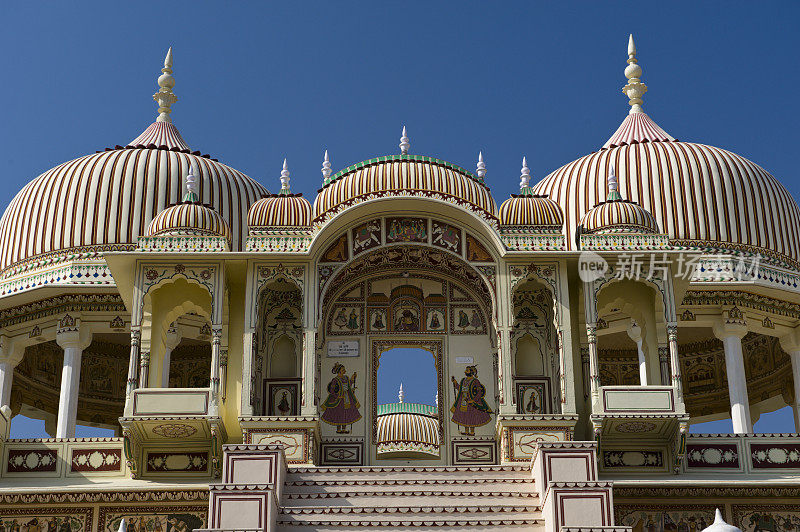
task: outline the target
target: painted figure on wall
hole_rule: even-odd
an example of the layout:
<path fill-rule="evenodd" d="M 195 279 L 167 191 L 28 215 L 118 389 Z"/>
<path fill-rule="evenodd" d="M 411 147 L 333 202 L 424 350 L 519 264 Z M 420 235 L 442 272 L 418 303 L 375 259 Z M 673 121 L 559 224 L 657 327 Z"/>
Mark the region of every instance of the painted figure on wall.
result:
<path fill-rule="evenodd" d="M 355 384 L 357 373 L 353 373 L 351 377 L 347 376 L 345 367 L 341 363 L 336 363 L 331 370 L 336 375 L 329 383 L 327 389 L 329 396 L 320 407 L 322 411 L 321 420 L 337 427 L 337 434 L 348 434 L 350 430 L 349 426 L 361 419 L 361 415 L 359 411 L 360 405 L 354 394 L 356 388 Z"/>
<path fill-rule="evenodd" d="M 359 328 L 359 318 L 355 308 L 353 308 L 350 313 L 348 318 L 347 327 L 352 330 L 355 330 Z"/>
<path fill-rule="evenodd" d="M 452 416 L 452 421 L 461 426 L 461 435 L 475 435 L 475 428 L 490 423 L 492 410 L 485 400 L 486 390 L 477 377 L 477 366 L 471 365 L 465 368 L 465 377 L 461 379 L 460 383 L 453 377 L 451 377 L 455 395 L 455 402 L 451 408 Z"/>

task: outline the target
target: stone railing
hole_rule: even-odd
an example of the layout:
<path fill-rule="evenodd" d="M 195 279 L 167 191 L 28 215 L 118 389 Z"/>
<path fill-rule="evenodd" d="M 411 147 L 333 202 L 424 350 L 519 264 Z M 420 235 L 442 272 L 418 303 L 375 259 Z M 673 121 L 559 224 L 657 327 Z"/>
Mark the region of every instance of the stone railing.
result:
<path fill-rule="evenodd" d="M 800 434 L 689 434 L 686 443 L 686 455 L 683 465 L 683 472 L 691 473 L 734 474 L 761 474 L 784 475 L 789 474 L 800 475 Z"/>
<path fill-rule="evenodd" d="M 69 439 L 9 439 L 2 444 L 2 468 L 0 472 L 3 478 L 24 477 L 44 477 L 51 478 L 113 476 L 126 476 L 128 472 L 124 457 L 122 438 L 73 438 Z"/>

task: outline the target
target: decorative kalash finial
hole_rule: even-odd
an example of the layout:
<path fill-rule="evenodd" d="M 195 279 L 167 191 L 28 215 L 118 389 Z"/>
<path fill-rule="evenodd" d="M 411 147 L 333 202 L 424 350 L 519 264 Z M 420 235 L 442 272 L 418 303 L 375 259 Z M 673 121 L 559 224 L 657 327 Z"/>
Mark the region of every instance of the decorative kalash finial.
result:
<path fill-rule="evenodd" d="M 528 195 L 531 193 L 530 184 L 530 170 L 527 164 L 526 157 L 523 157 L 522 161 L 522 165 L 520 179 L 520 193 L 523 195 Z"/>
<path fill-rule="evenodd" d="M 403 385 L 401 382 L 398 394 L 399 403 L 403 403 L 404 401 L 404 396 Z"/>
<path fill-rule="evenodd" d="M 479 151 L 479 155 L 476 170 L 476 174 L 479 180 L 483 181 L 486 173 L 486 166 L 483 160 L 482 151 Z"/>
<path fill-rule="evenodd" d="M 323 183 L 326 184 L 332 173 L 331 164 L 329 158 L 328 152 L 326 149 L 324 153 L 324 158 L 321 170 L 323 177 Z"/>
<path fill-rule="evenodd" d="M 615 173 L 614 165 L 610 164 L 609 173 L 607 180 L 608 192 L 607 201 L 618 201 L 623 200 L 621 196 L 618 189 L 618 179 Z"/>
<path fill-rule="evenodd" d="M 172 90 L 175 85 L 175 81 L 172 75 L 172 67 L 173 61 L 172 52 L 172 48 L 170 47 L 165 58 L 161 76 L 158 79 L 159 90 L 153 95 L 153 99 L 157 102 L 159 115 L 156 122 L 171 122 L 169 115 L 171 111 L 170 106 L 178 101 Z"/>
<path fill-rule="evenodd" d="M 629 114 L 639 113 L 643 112 L 641 105 L 643 102 L 642 97 L 647 91 L 647 87 L 641 80 L 642 69 L 638 64 L 636 57 L 636 49 L 632 34 L 629 37 L 627 66 L 624 73 L 629 82 L 621 89 L 628 97 L 631 108 Z"/>
<path fill-rule="evenodd" d="M 407 155 L 410 147 L 410 143 L 407 134 L 406 126 L 403 126 L 399 147 L 400 147 L 402 155 Z"/>
<path fill-rule="evenodd" d="M 285 157 L 283 164 L 282 170 L 280 175 L 281 187 L 279 194 L 286 195 L 291 193 L 289 184 L 290 178 L 290 173 L 288 169 L 287 159 Z"/>
<path fill-rule="evenodd" d="M 182 200 L 187 203 L 195 203 L 199 202 L 199 196 L 196 191 L 197 189 L 196 176 L 198 172 L 197 171 L 196 167 L 192 164 L 186 177 L 186 185 L 185 183 L 186 192 Z"/>
<path fill-rule="evenodd" d="M 718 507 L 715 512 L 715 519 L 713 523 L 708 527 L 704 529 L 700 532 L 742 532 L 740 528 L 736 527 L 725 522 L 722 516 L 721 512 Z"/>

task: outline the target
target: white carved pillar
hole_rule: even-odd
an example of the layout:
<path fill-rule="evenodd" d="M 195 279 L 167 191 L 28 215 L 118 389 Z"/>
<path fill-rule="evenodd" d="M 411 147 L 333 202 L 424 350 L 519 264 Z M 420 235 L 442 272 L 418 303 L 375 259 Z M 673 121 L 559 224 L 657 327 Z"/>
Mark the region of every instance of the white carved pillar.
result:
<path fill-rule="evenodd" d="M 161 388 L 169 388 L 169 378 L 171 353 L 177 346 L 180 342 L 182 338 L 179 330 L 175 323 L 173 322 L 168 329 L 166 334 L 164 355 L 161 368 Z"/>
<path fill-rule="evenodd" d="M 678 348 L 678 328 L 676 323 L 669 323 L 667 326 L 667 331 L 671 378 L 671 384 L 675 390 L 677 403 L 683 402 L 682 380 Z"/>
<path fill-rule="evenodd" d="M 795 425 L 795 431 L 800 433 L 800 326 L 790 334 L 780 339 L 781 346 L 789 355 L 791 360 L 793 377 L 794 398 L 791 406 L 793 410 Z"/>
<path fill-rule="evenodd" d="M 221 341 L 222 337 L 222 330 L 221 326 L 214 326 L 212 329 L 212 351 L 211 370 L 210 381 L 212 393 L 212 396 L 216 398 L 219 392 L 220 378 Z"/>
<path fill-rule="evenodd" d="M 301 377 L 302 387 L 300 408 L 302 415 L 316 415 L 317 409 L 314 400 L 316 393 L 316 375 L 317 371 L 316 356 L 316 348 L 317 328 L 304 328 L 302 347 L 303 347 Z M 261 406 L 266 409 L 266 404 Z"/>
<path fill-rule="evenodd" d="M 744 356 L 741 339 L 747 334 L 746 322 L 742 313 L 737 307 L 734 307 L 726 313 L 725 321 L 714 327 L 714 334 L 723 342 L 725 357 L 731 413 L 734 433 L 739 434 L 751 433 L 753 429 L 751 420 L 744 362 Z"/>
<path fill-rule="evenodd" d="M 499 387 L 500 403 L 499 407 L 500 413 L 509 414 L 517 413 L 515 402 L 513 395 L 513 371 L 511 341 L 511 327 L 498 327 L 499 342 L 498 349 L 498 383 Z"/>
<path fill-rule="evenodd" d="M 90 344 L 91 336 L 85 329 L 81 331 L 80 320 L 67 315 L 60 322 L 56 337 L 56 342 L 64 350 L 59 402 L 59 407 L 57 417 L 56 438 L 74 438 L 75 434 L 81 367 L 82 351 Z"/>
<path fill-rule="evenodd" d="M 586 328 L 587 334 L 589 357 L 590 387 L 592 398 L 599 398 L 600 383 L 599 368 L 599 358 L 597 344 L 596 324 L 587 324 Z"/>
<path fill-rule="evenodd" d="M 24 350 L 17 347 L 11 339 L 4 335 L 0 336 L 0 408 L 7 406 L 10 408 L 11 389 L 13 380 L 13 371 L 17 364 L 21 361 Z"/>
<path fill-rule="evenodd" d="M 137 386 L 137 378 L 139 359 L 139 352 L 141 340 L 141 331 L 139 326 L 134 327 L 132 324 L 131 329 L 131 346 L 129 364 L 126 393 L 126 398 L 130 396 Z"/>
<path fill-rule="evenodd" d="M 636 343 L 637 347 L 640 381 L 640 385 L 644 386 L 648 385 L 647 368 L 643 346 L 642 331 L 640 326 L 635 321 L 631 320 L 630 324 L 627 330 L 628 336 Z"/>
<path fill-rule="evenodd" d="M 13 377 L 13 366 L 8 362 L 0 362 L 0 409 L 4 406 L 10 407 L 10 396 Z"/>

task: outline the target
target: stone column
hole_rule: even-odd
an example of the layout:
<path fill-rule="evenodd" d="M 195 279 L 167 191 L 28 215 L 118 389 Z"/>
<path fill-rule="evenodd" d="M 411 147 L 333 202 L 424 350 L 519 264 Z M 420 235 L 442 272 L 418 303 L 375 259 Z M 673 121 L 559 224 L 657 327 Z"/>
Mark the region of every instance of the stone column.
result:
<path fill-rule="evenodd" d="M 13 377 L 13 366 L 8 362 L 0 362 L 0 409 L 4 406 L 10 406 L 10 396 Z"/>
<path fill-rule="evenodd" d="M 627 330 L 628 336 L 636 343 L 638 356 L 640 381 L 640 385 L 645 386 L 648 384 L 647 368 L 643 347 L 642 330 L 635 321 L 631 320 L 630 324 Z"/>
<path fill-rule="evenodd" d="M 595 324 L 587 324 L 586 328 L 587 332 L 589 359 L 590 381 L 590 388 L 592 397 L 595 398 L 599 397 L 600 386 L 599 365 L 599 358 L 597 346 L 597 337 Z"/>
<path fill-rule="evenodd" d="M 169 388 L 169 377 L 171 353 L 177 346 L 180 342 L 182 338 L 178 329 L 174 322 L 173 322 L 168 329 L 166 335 L 164 355 L 161 368 L 161 388 Z"/>
<path fill-rule="evenodd" d="M 515 401 L 513 394 L 513 368 L 511 342 L 511 327 L 498 327 L 499 338 L 498 339 L 498 381 L 500 400 L 499 410 L 501 414 L 513 414 L 517 412 Z"/>
<path fill-rule="evenodd" d="M 13 379 L 13 371 L 17 364 L 21 361 L 23 353 L 23 349 L 17 348 L 12 340 L 5 336 L 0 336 L 0 407 L 5 406 L 10 407 L 10 398 Z"/>
<path fill-rule="evenodd" d="M 82 334 L 79 320 L 75 320 L 75 325 L 58 328 L 56 339 L 58 344 L 64 351 L 56 432 L 56 438 L 75 438 L 76 422 L 81 368 L 82 351 L 90 344 L 91 336 L 86 333 Z"/>
<path fill-rule="evenodd" d="M 137 386 L 137 379 L 139 359 L 139 352 L 141 340 L 141 331 L 139 327 L 134 327 L 132 324 L 131 329 L 131 346 L 129 364 L 126 393 L 126 398 L 130 396 Z"/>
<path fill-rule="evenodd" d="M 314 404 L 317 369 L 316 358 L 316 346 L 317 328 L 307 328 L 304 330 L 302 346 L 303 351 L 302 356 L 301 379 L 302 385 L 300 410 L 302 415 L 308 416 L 316 414 L 318 407 Z M 265 409 L 267 405 L 260 405 Z M 364 349 L 368 349 L 365 345 Z"/>
<path fill-rule="evenodd" d="M 677 403 L 683 402 L 682 380 L 678 348 L 678 328 L 676 323 L 667 324 L 667 335 L 670 361 L 671 379 L 671 384 L 675 390 Z"/>
<path fill-rule="evenodd" d="M 221 326 L 214 326 L 212 329 L 212 353 L 210 383 L 211 384 L 212 396 L 216 398 L 219 392 L 220 376 L 221 341 L 222 335 L 222 330 Z"/>
<path fill-rule="evenodd" d="M 746 322 L 742 313 L 736 306 L 725 314 L 725 321 L 714 327 L 714 333 L 723 343 L 725 356 L 729 396 L 734 433 L 739 434 L 751 433 L 753 429 L 751 420 L 742 345 L 741 340 L 747 333 Z"/>
<path fill-rule="evenodd" d="M 792 406 L 795 424 L 795 431 L 800 433 L 800 326 L 790 334 L 781 338 L 780 342 L 782 349 L 788 353 L 790 357 L 792 365 L 794 398 Z"/>

